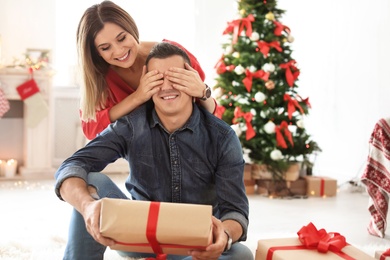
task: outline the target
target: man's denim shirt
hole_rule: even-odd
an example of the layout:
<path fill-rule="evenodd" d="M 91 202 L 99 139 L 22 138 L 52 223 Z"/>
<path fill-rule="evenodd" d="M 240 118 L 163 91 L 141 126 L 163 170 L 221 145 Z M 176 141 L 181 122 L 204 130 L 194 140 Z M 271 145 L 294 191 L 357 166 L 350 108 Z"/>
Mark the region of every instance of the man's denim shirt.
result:
<path fill-rule="evenodd" d="M 166 202 L 204 204 L 213 205 L 213 215 L 222 220 L 231 219 L 238 221 L 242 226 L 244 231 L 240 240 L 246 240 L 248 222 L 249 206 L 243 182 L 244 163 L 241 145 L 237 136 L 230 126 L 224 122 L 197 105 L 193 105 L 193 113 L 185 125 L 171 134 L 164 129 L 151 103 L 149 102 L 108 126 L 103 132 L 64 162 L 56 173 L 56 194 L 61 198 L 59 191 L 60 186 L 65 179 L 71 177 L 79 177 L 85 180 L 88 172 L 100 172 L 109 164 L 120 158 L 124 158 L 129 162 L 130 174 L 126 182 L 126 187 L 133 199 Z"/>

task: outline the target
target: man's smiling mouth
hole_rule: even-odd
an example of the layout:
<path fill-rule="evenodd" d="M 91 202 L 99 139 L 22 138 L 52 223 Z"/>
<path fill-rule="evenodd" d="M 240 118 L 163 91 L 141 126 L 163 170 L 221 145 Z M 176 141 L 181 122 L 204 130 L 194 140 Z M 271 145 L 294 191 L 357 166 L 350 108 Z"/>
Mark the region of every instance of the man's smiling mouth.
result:
<path fill-rule="evenodd" d="M 162 99 L 167 100 L 173 99 L 177 97 L 176 95 L 174 96 L 170 96 L 162 97 Z"/>

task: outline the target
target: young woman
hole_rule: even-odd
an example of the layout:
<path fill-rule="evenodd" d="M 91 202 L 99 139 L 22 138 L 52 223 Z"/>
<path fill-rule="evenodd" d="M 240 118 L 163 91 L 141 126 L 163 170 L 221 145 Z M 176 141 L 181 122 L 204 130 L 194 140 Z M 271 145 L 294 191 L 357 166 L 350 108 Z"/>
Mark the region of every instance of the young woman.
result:
<path fill-rule="evenodd" d="M 159 89 L 154 86 L 161 84 L 156 79 L 162 80 L 163 75 L 157 71 L 152 71 L 145 73 L 145 59 L 156 42 L 140 42 L 138 29 L 136 23 L 128 13 L 117 5 L 110 1 L 103 1 L 102 3 L 94 5 L 87 9 L 80 20 L 77 31 L 77 38 L 78 52 L 84 79 L 81 95 L 81 108 L 80 112 L 83 132 L 88 139 L 92 139 L 110 124 L 139 106 L 151 98 Z M 197 102 L 213 114 L 216 106 L 215 100 L 210 98 L 210 90 L 204 82 L 205 75 L 196 57 L 178 43 L 171 41 L 163 40 L 179 46 L 190 56 L 191 64 L 186 64 L 186 69 L 176 68 L 171 68 L 165 76 L 171 81 L 173 87 L 197 98 Z"/>

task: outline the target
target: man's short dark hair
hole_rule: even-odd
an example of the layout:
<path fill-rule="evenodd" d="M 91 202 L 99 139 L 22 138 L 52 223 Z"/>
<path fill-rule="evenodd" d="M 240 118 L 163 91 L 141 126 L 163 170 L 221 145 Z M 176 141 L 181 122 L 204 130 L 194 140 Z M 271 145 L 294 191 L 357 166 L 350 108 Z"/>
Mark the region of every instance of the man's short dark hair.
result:
<path fill-rule="evenodd" d="M 149 54 L 147 57 L 145 64 L 148 65 L 149 61 L 153 58 L 162 59 L 170 57 L 176 55 L 183 57 L 184 61 L 191 65 L 190 59 L 186 52 L 177 46 L 167 42 L 161 42 L 154 45 Z"/>

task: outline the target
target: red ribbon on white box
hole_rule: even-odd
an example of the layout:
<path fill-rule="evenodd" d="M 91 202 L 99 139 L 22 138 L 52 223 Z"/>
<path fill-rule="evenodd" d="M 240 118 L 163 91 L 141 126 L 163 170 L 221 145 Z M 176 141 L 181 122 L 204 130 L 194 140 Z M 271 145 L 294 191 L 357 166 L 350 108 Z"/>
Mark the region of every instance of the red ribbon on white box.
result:
<path fill-rule="evenodd" d="M 381 253 L 380 260 L 385 260 L 387 256 L 390 256 L 390 248 L 388 249 L 383 253 L 382 254 Z"/>
<path fill-rule="evenodd" d="M 345 237 L 335 232 L 327 232 L 323 229 L 317 230 L 317 228 L 310 222 L 307 226 L 303 226 L 297 233 L 302 244 L 303 245 L 291 246 L 281 246 L 271 247 L 268 251 L 266 259 L 268 260 L 272 260 L 273 254 L 276 250 L 316 250 L 322 253 L 332 252 L 343 258 L 347 260 L 356 260 L 356 259 L 342 252 L 342 248 L 348 245 L 346 241 Z"/>

